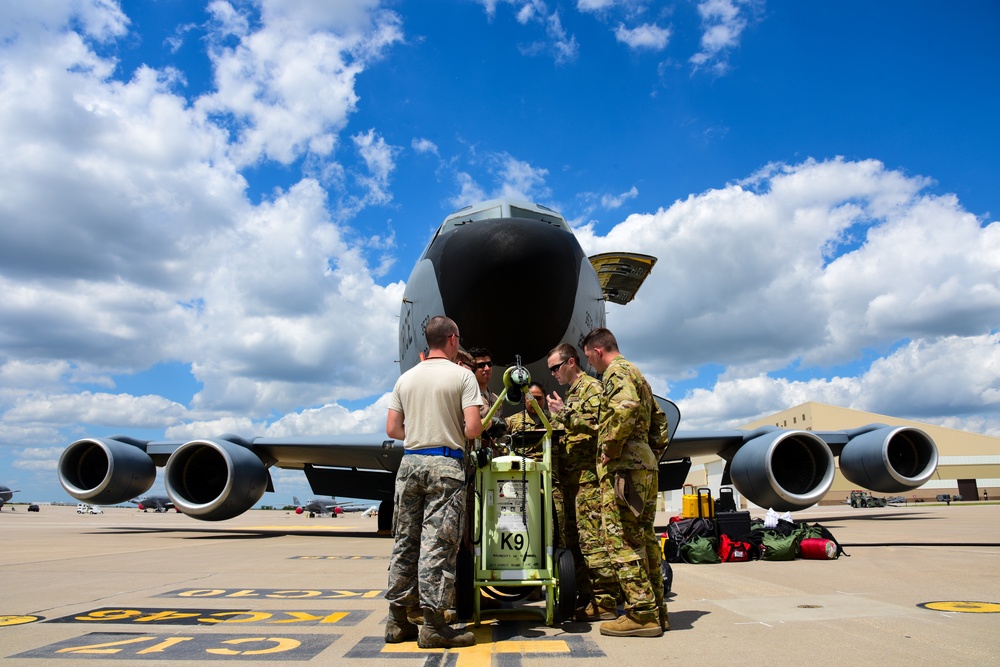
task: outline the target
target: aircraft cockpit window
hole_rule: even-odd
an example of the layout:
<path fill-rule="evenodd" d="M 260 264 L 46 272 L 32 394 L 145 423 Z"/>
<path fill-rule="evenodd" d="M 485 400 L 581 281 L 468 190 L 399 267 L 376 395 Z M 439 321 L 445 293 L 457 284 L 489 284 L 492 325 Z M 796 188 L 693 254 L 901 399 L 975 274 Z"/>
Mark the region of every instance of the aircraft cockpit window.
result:
<path fill-rule="evenodd" d="M 564 221 L 558 216 L 518 207 L 512 205 L 510 208 L 511 217 L 519 218 L 534 219 L 548 223 L 560 228 L 564 228 Z"/>
<path fill-rule="evenodd" d="M 429 248 L 439 236 L 462 226 L 467 223 L 485 219 L 498 218 L 502 217 L 502 207 L 498 205 L 477 211 L 471 211 L 467 214 L 462 212 L 473 207 L 468 206 L 446 218 L 434 235 L 427 247 Z"/>
<path fill-rule="evenodd" d="M 493 219 L 502 217 L 502 210 L 500 206 L 496 206 L 478 211 L 471 212 L 461 216 L 454 216 L 447 221 L 450 226 L 458 226 L 470 222 L 486 219 Z"/>

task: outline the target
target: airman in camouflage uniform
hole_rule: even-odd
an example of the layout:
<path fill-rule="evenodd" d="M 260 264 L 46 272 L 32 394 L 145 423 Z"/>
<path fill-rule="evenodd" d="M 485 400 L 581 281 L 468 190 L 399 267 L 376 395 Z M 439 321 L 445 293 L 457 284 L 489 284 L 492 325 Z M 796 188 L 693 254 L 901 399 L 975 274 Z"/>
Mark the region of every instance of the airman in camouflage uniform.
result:
<path fill-rule="evenodd" d="M 528 393 L 545 414 L 546 418 L 550 418 L 543 387 L 535 381 L 528 385 L 524 403 L 525 409 L 507 418 L 506 423 L 508 435 L 523 431 L 541 429 L 545 428 L 528 397 Z M 522 454 L 527 457 L 541 459 L 542 451 L 540 442 L 528 446 L 521 450 L 516 445 L 512 446 L 512 453 Z"/>
<path fill-rule="evenodd" d="M 466 492 L 464 461 L 446 456 L 426 456 L 404 456 L 397 474 L 394 497 L 393 525 L 394 547 L 388 585 L 389 592 L 402 591 L 405 595 L 391 601 L 406 607 L 424 606 L 443 610 L 455 607 L 454 572 L 464 519 Z M 421 601 L 420 592 L 428 592 L 427 601 Z M 407 510 L 423 507 L 422 514 Z M 410 580 L 413 574 L 417 575 L 417 581 Z"/>
<path fill-rule="evenodd" d="M 552 374 L 561 385 L 570 385 L 563 399 L 554 392 L 549 398 L 552 426 L 566 431 L 561 441 L 560 470 L 565 506 L 567 544 L 573 553 L 577 568 L 577 593 L 583 607 L 576 616 L 580 620 L 604 620 L 617 617 L 616 609 L 621 596 L 611 562 L 608 556 L 602 529 L 600 489 L 596 472 L 598 422 L 603 390 L 601 382 L 582 371 L 576 348 L 569 344 L 562 344 L 550 351 L 547 363 Z"/>
<path fill-rule="evenodd" d="M 396 643 L 416 639 L 420 648 L 453 648 L 475 644 L 473 633 L 456 631 L 446 621 L 444 612 L 454 605 L 456 564 L 464 520 L 466 470 L 464 460 L 465 441 L 479 436 L 481 429 L 479 414 L 481 399 L 474 375 L 454 362 L 459 348 L 458 328 L 454 321 L 440 316 L 431 319 L 424 330 L 429 349 L 426 359 L 399 377 L 390 397 L 386 425 L 388 437 L 404 441 L 404 453 L 397 472 L 394 493 L 393 533 L 395 540 L 390 560 L 388 588 L 385 596 L 389 603 L 389 617 L 385 631 L 385 642 Z M 424 622 L 419 629 L 407 616 L 418 608 L 423 608 Z"/>
<path fill-rule="evenodd" d="M 484 347 L 475 347 L 469 350 L 469 354 L 473 357 L 473 372 L 478 383 L 482 399 L 482 405 L 480 409 L 480 418 L 484 419 L 499 397 L 488 386 L 493 374 L 494 363 L 490 352 Z M 480 446 L 485 449 L 489 449 L 493 456 L 498 456 L 506 454 L 506 448 L 497 440 L 502 434 L 502 428 L 498 435 L 494 425 L 487 424 L 483 431 L 480 441 Z M 504 423 L 503 417 L 498 413 L 493 416 L 494 423 L 502 427 Z"/>
<path fill-rule="evenodd" d="M 599 430 L 599 458 L 597 468 L 601 489 L 604 525 L 609 555 L 615 565 L 615 573 L 625 598 L 625 615 L 601 626 L 601 634 L 615 636 L 661 636 L 666 625 L 659 551 L 652 548 L 656 540 L 653 528 L 655 517 L 657 489 L 657 457 L 648 444 L 654 412 L 659 410 L 648 384 L 637 368 L 620 355 L 615 337 L 608 329 L 600 328 L 589 333 L 584 339 L 583 348 L 588 360 L 602 375 L 604 389 Z"/>
<path fill-rule="evenodd" d="M 535 412 L 526 394 L 525 399 L 525 409 L 506 419 L 507 433 L 511 441 L 510 453 L 541 460 L 543 454 L 541 440 L 531 441 L 528 445 L 523 447 L 517 444 L 516 434 L 520 432 L 545 428 L 540 417 Z M 527 386 L 527 392 L 544 413 L 546 418 L 551 422 L 551 416 L 547 407 L 547 400 L 542 386 L 538 382 L 533 382 Z M 558 447 L 553 447 L 551 457 L 554 487 L 558 487 L 560 483 L 559 474 L 559 454 Z M 561 508 L 561 494 L 557 500 L 557 507 Z"/>

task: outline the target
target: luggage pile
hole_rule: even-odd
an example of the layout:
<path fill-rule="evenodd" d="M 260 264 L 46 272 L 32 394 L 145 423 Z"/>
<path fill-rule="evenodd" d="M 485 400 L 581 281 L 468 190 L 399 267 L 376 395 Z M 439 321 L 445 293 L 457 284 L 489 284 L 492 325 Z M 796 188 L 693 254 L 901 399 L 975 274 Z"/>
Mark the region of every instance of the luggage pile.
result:
<path fill-rule="evenodd" d="M 684 490 L 681 515 L 672 518 L 662 538 L 664 561 L 668 563 L 685 562 L 695 564 L 730 562 L 746 562 L 752 560 L 792 560 L 796 558 L 830 560 L 846 554 L 829 530 L 819 524 L 797 523 L 783 519 L 767 522 L 774 527 L 766 527 L 763 519 L 751 520 L 749 511 L 737 511 L 732 488 L 722 487 L 719 498 L 713 501 L 710 489 L 704 487 L 696 489 L 688 484 Z"/>

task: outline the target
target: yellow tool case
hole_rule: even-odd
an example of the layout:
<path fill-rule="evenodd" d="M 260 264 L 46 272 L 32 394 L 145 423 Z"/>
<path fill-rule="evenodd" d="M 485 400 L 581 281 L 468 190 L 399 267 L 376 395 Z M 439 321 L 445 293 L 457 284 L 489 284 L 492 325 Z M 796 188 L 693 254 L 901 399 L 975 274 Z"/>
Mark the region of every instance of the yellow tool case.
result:
<path fill-rule="evenodd" d="M 683 489 L 682 506 L 681 516 L 685 518 L 711 518 L 715 516 L 715 509 L 711 491 L 708 487 L 700 487 L 696 490 L 694 485 L 684 485 Z"/>

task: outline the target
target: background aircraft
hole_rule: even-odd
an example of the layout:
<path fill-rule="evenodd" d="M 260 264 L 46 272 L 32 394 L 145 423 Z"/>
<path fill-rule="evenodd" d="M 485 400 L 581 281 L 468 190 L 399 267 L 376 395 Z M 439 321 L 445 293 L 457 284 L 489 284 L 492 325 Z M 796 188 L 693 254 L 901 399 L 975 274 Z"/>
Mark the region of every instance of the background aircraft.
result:
<path fill-rule="evenodd" d="M 399 329 L 400 371 L 413 367 L 428 350 L 422 327 L 431 316 L 444 313 L 459 323 L 464 348 L 487 346 L 500 368 L 520 361 L 536 379 L 554 388 L 545 363 L 549 349 L 564 341 L 578 344 L 591 329 L 605 325 L 605 300 L 628 303 L 656 261 L 645 255 L 611 253 L 588 258 L 565 220 L 553 210 L 524 201 L 497 199 L 466 207 L 445 218 L 412 271 L 404 292 Z M 202 520 L 225 520 L 246 511 L 273 487 L 268 469 L 272 466 L 303 470 L 314 492 L 380 501 L 379 530 L 391 526 L 394 475 L 402 455 L 402 444 L 381 433 L 370 434 L 281 438 L 248 438 L 227 434 L 184 442 L 139 440 L 128 436 L 85 438 L 72 443 L 62 454 L 58 468 L 60 483 L 71 496 L 88 503 L 113 504 L 146 491 L 155 479 L 155 466 L 164 466 L 167 494 L 181 512 Z M 723 478 L 752 503 L 781 511 L 801 509 L 815 504 L 832 485 L 837 455 L 843 475 L 858 486 L 885 493 L 903 492 L 923 485 L 937 468 L 937 449 L 931 438 L 918 429 L 872 425 L 850 431 L 812 432 L 765 428 L 752 431 L 675 433 L 681 414 L 671 402 L 661 399 L 675 431 L 660 466 L 660 490 L 680 488 L 692 455 L 718 454 L 728 462 Z M 517 309 L 498 307 L 499 299 L 525 284 L 545 286 L 544 297 L 516 300 Z M 498 383 L 503 373 L 493 373 Z"/>
<path fill-rule="evenodd" d="M 168 496 L 150 496 L 148 495 L 140 498 L 130 500 L 130 502 L 137 504 L 137 508 L 144 511 L 148 509 L 152 509 L 156 512 L 166 512 L 171 509 L 175 509 L 175 506 Z"/>
<path fill-rule="evenodd" d="M 13 490 L 8 487 L 4 485 L 0 485 L 0 510 L 6 502 L 11 501 L 13 493 L 20 492 L 17 490 Z"/>
<path fill-rule="evenodd" d="M 301 503 L 298 498 L 293 496 L 293 502 L 295 506 L 295 511 L 297 514 L 308 513 L 310 517 L 317 515 L 325 516 L 330 515 L 335 518 L 337 514 L 348 512 L 353 512 L 364 511 L 365 507 L 356 505 L 351 503 L 339 503 L 334 496 L 328 499 L 318 498 L 309 500 L 305 503 Z"/>

